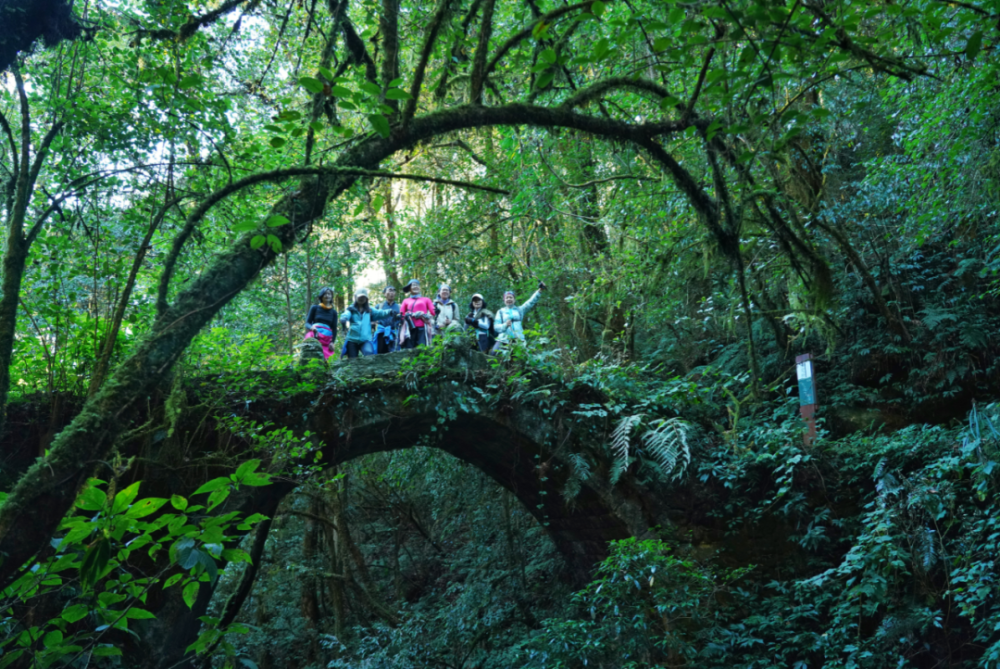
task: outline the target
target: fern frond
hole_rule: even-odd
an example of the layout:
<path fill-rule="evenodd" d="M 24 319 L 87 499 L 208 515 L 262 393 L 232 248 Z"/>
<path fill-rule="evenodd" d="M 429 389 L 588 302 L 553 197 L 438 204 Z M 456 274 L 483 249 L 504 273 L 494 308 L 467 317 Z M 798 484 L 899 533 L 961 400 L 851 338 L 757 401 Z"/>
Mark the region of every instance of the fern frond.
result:
<path fill-rule="evenodd" d="M 616 465 L 612 468 L 611 479 L 612 483 L 615 483 L 623 472 L 628 468 L 631 435 L 636 426 L 641 422 L 643 414 L 636 414 L 629 416 L 623 417 L 619 422 L 612 434 L 612 450 L 617 460 Z"/>
<path fill-rule="evenodd" d="M 564 485 L 562 492 L 563 497 L 568 501 L 573 501 L 580 492 L 582 482 L 587 480 L 591 473 L 591 468 L 589 463 L 583 455 L 576 453 L 570 453 L 567 459 L 570 466 L 570 472 Z"/>
<path fill-rule="evenodd" d="M 674 479 L 679 478 L 690 463 L 691 458 L 690 451 L 687 441 L 688 424 L 678 418 L 671 418 L 654 421 L 654 427 L 643 434 L 642 441 L 646 451 L 663 469 L 664 473 Z"/>
<path fill-rule="evenodd" d="M 591 473 L 591 465 L 583 455 L 576 453 L 571 453 L 568 458 L 572 466 L 573 474 L 583 481 L 587 480 Z"/>

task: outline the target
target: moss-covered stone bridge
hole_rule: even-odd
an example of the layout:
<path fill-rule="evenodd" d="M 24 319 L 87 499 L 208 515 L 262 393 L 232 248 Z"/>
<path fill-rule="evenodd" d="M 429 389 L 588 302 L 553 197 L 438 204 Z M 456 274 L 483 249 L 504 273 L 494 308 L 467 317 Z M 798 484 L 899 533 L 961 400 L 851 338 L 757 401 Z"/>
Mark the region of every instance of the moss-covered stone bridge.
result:
<path fill-rule="evenodd" d="M 206 481 L 231 472 L 242 460 L 259 457 L 274 475 L 271 486 L 240 488 L 220 510 L 273 516 L 284 497 L 317 469 L 327 469 L 367 454 L 423 446 L 440 449 L 476 467 L 512 493 L 545 528 L 566 561 L 571 576 L 578 584 L 587 580 L 595 563 L 606 555 L 607 541 L 632 536 L 650 536 L 652 526 L 696 527 L 708 510 L 692 508 L 694 496 L 656 494 L 629 477 L 610 485 L 606 443 L 614 424 L 598 408 L 607 398 L 587 385 L 560 382 L 525 363 L 493 360 L 476 353 L 444 346 L 326 364 L 317 361 L 288 370 L 179 378 L 130 419 L 137 427 L 119 446 L 121 454 L 138 456 L 121 484 L 142 479 L 144 496 L 189 495 Z M 213 592 L 202 586 L 197 603 L 188 609 L 175 588 L 151 591 L 146 606 L 157 619 L 136 623 L 137 637 L 124 639 L 127 666 L 154 669 L 195 667 L 183 650 L 195 639 Z M 286 448 L 262 444 L 261 435 L 282 433 Z M 262 549 L 269 522 L 260 524 L 252 544 Z M 586 454 L 590 472 L 574 471 L 579 454 Z M 35 445 L 19 447 L 33 458 L 44 436 L 36 433 Z M 141 568 L 163 569 L 159 562 Z"/>
<path fill-rule="evenodd" d="M 595 562 L 605 555 L 607 541 L 648 532 L 648 528 L 663 522 L 662 510 L 624 480 L 611 488 L 600 456 L 612 426 L 589 410 L 606 399 L 588 386 L 571 387 L 524 368 L 501 364 L 478 353 L 441 348 L 404 352 L 335 363 L 321 370 L 249 375 L 237 381 L 222 378 L 187 384 L 186 405 L 208 407 L 212 415 L 288 429 L 323 454 L 318 462 L 331 467 L 371 453 L 423 446 L 438 448 L 481 470 L 510 492 L 543 524 L 578 579 L 585 579 Z M 574 471 L 570 454 L 586 452 L 599 469 L 586 476 Z M 184 424 L 206 426 L 206 421 L 193 410 Z M 570 478 L 575 492 L 569 500 L 564 493 Z M 191 443 L 190 435 L 177 434 L 180 442 Z M 165 444 L 159 458 L 169 458 L 169 447 Z M 304 459 L 315 463 L 315 452 Z M 193 440 L 205 445 L 213 440 Z"/>

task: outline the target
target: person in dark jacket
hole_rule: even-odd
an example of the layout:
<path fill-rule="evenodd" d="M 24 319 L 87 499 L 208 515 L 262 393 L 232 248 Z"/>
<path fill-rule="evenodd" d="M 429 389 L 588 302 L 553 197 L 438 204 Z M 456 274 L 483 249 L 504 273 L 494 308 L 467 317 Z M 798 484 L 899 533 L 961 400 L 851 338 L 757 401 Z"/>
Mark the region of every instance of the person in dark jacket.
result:
<path fill-rule="evenodd" d="M 379 309 L 393 311 L 393 316 L 377 319 L 374 343 L 378 355 L 398 350 L 397 334 L 400 317 L 400 306 L 396 301 L 396 288 L 388 285 L 383 292 L 385 300 Z"/>
<path fill-rule="evenodd" d="M 334 342 L 336 338 L 336 326 L 339 315 L 333 305 L 334 294 L 332 289 L 324 286 L 317 295 L 317 304 L 312 305 L 308 312 L 306 320 L 306 331 L 305 338 L 315 338 L 321 343 L 324 359 L 328 359 L 334 352 Z"/>
<path fill-rule="evenodd" d="M 473 295 L 470 304 L 470 312 L 465 318 L 465 323 L 475 330 L 479 350 L 484 353 L 488 353 L 492 348 L 495 342 L 492 334 L 493 330 L 494 316 L 492 312 L 486 308 L 486 302 L 482 295 L 477 293 Z"/>

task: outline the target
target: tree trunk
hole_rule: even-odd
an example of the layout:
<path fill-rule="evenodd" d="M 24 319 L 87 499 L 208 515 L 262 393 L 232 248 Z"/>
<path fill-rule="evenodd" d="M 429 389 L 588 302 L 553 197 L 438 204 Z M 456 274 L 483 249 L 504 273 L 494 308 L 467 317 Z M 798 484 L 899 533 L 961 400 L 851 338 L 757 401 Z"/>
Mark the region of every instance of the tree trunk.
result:
<path fill-rule="evenodd" d="M 870 271 L 866 263 L 850 242 L 846 234 L 835 227 L 817 219 L 817 224 L 837 242 L 859 274 L 869 290 L 876 308 L 885 320 L 888 326 L 897 332 L 906 344 L 911 343 L 911 338 L 903 322 L 892 313 L 884 299 L 877 281 Z"/>
<path fill-rule="evenodd" d="M 307 664 L 311 664 L 319 657 L 319 636 L 320 616 L 319 611 L 320 607 L 318 593 L 320 589 L 320 582 L 316 575 L 317 570 L 317 546 L 320 533 L 320 529 L 316 521 L 312 519 L 307 519 L 305 531 L 303 535 L 302 554 L 306 572 L 300 583 L 300 608 L 302 615 L 306 622 L 306 629 L 309 636 L 308 649 L 305 654 Z M 322 504 L 310 495 L 309 511 L 312 515 L 322 517 L 323 511 Z"/>
<path fill-rule="evenodd" d="M 6 414 L 10 385 L 10 368 L 12 363 L 17 317 L 18 304 L 28 251 L 28 245 L 22 235 L 20 222 L 16 219 L 11 223 L 7 241 L 7 247 L 3 261 L 2 294 L 0 298 L 0 439 L 4 435 L 6 424 Z"/>
<path fill-rule="evenodd" d="M 107 371 L 121 325 L 140 269 L 153 235 L 171 207 L 177 204 L 177 199 L 166 204 L 156 216 L 151 220 L 147 231 L 137 251 L 125 286 L 117 302 L 116 310 L 112 317 L 111 322 L 93 373 L 90 382 L 88 396 L 92 396 L 100 386 L 103 381 Z"/>

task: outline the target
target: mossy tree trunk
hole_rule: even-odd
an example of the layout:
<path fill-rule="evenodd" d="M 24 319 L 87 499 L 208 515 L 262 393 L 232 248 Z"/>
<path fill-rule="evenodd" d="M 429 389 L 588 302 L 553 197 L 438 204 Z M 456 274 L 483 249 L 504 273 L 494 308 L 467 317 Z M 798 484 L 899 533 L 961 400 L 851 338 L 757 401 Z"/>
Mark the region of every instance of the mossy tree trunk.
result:
<path fill-rule="evenodd" d="M 4 252 L 0 298 L 0 437 L 4 435 L 11 378 L 10 369 L 12 363 L 21 287 L 30 248 L 51 212 L 51 207 L 28 227 L 27 223 L 32 194 L 40 171 L 53 141 L 63 128 L 61 120 L 54 122 L 38 145 L 33 159 L 31 155 L 31 113 L 23 79 L 17 65 L 11 65 L 11 69 L 20 104 L 20 145 L 15 144 L 13 130 L 8 120 L 0 112 L 0 127 L 10 140 L 13 173 L 5 197 L 8 232 Z M 9 6 L 0 11 L 0 19 L 10 10 Z M 1 64 L 0 71 L 10 64 Z"/>

